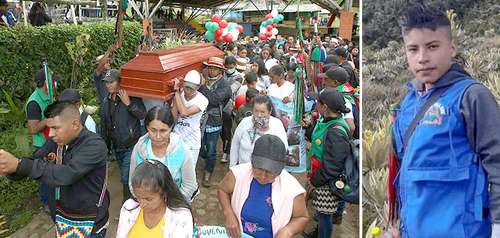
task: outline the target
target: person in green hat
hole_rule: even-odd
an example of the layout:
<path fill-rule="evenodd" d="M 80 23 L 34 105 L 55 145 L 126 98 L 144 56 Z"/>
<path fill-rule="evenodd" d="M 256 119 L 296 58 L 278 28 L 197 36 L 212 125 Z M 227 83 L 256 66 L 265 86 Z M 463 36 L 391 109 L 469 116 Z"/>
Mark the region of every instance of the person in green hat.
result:
<path fill-rule="evenodd" d="M 332 88 L 325 88 L 319 93 L 317 103 L 317 109 L 322 117 L 315 125 L 311 138 L 311 148 L 308 155 L 307 166 L 307 178 L 308 176 L 307 194 L 312 206 L 317 212 L 316 216 L 318 220 L 317 233 L 319 237 L 332 237 L 333 228 L 332 225 L 332 219 L 338 208 L 340 200 L 337 196 L 332 193 L 329 184 L 332 181 L 338 180 L 343 170 L 345 161 L 349 156 L 350 152 L 349 139 L 349 127 L 342 115 L 351 112 L 345 105 L 344 99 L 341 93 Z M 314 237 L 309 235 L 306 237 Z"/>

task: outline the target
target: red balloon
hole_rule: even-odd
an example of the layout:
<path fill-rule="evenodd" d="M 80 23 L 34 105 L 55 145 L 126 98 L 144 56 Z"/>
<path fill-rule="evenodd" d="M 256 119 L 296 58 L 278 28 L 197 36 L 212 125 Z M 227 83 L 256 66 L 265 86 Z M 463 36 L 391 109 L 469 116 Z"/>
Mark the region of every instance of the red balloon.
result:
<path fill-rule="evenodd" d="M 223 40 L 222 36 L 215 36 L 215 39 L 217 43 L 222 42 L 220 41 L 224 41 Z"/>
<path fill-rule="evenodd" d="M 246 99 L 245 94 L 244 94 L 237 96 L 235 99 L 235 107 L 237 110 L 241 107 L 240 106 L 246 103 Z"/>
<path fill-rule="evenodd" d="M 223 40 L 226 42 L 232 42 L 233 40 L 233 36 L 231 34 L 227 34 L 223 36 Z"/>
<path fill-rule="evenodd" d="M 273 18 L 271 14 L 272 13 L 270 13 L 266 15 L 265 18 L 267 20 L 271 19 L 272 18 Z"/>
<path fill-rule="evenodd" d="M 268 33 L 267 31 L 265 35 L 268 37 L 271 37 L 272 36 L 272 32 L 268 31 Z"/>
<path fill-rule="evenodd" d="M 272 25 L 267 25 L 266 28 L 267 31 L 272 31 L 273 27 Z"/>
<path fill-rule="evenodd" d="M 244 31 L 244 30 L 243 26 L 239 25 L 238 24 L 235 28 L 239 30 L 240 33 L 243 33 Z"/>
<path fill-rule="evenodd" d="M 224 20 L 220 20 L 222 21 L 218 22 L 219 26 L 219 29 L 222 29 L 227 27 L 228 26 L 228 22 Z"/>
<path fill-rule="evenodd" d="M 217 15 L 213 15 L 211 18 L 211 21 L 214 22 L 218 23 L 222 20 L 221 16 Z"/>
<path fill-rule="evenodd" d="M 267 38 L 268 38 L 266 34 L 260 34 L 259 38 L 261 39 L 259 40 L 267 40 Z"/>
<path fill-rule="evenodd" d="M 221 30 L 223 29 L 217 29 L 215 32 L 215 36 L 217 37 L 218 36 L 222 36 L 223 31 Z"/>
<path fill-rule="evenodd" d="M 277 26 L 276 22 L 275 24 L 274 22 L 272 25 L 273 28 L 276 28 Z"/>

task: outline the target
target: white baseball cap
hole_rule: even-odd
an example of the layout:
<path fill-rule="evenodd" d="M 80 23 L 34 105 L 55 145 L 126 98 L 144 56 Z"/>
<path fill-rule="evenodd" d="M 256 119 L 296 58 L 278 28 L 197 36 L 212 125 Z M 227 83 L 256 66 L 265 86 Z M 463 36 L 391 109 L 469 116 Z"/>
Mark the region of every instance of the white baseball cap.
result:
<path fill-rule="evenodd" d="M 188 87 L 194 88 L 198 87 L 201 83 L 201 77 L 199 72 L 195 70 L 191 70 L 185 75 L 184 80 L 184 85 Z"/>
<path fill-rule="evenodd" d="M 279 64 L 279 61 L 276 59 L 272 59 L 274 58 L 267 60 L 265 64 L 265 68 L 268 70 L 270 70 L 270 68 L 274 66 Z"/>

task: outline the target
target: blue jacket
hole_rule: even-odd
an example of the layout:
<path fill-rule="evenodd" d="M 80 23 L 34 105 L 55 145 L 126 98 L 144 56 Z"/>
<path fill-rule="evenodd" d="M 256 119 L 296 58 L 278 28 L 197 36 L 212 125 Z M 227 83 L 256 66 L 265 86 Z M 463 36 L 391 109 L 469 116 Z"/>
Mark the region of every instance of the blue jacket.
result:
<path fill-rule="evenodd" d="M 413 85 L 409 84 L 410 90 L 401 103 L 393 129 L 394 140 L 397 154 L 400 159 L 400 170 L 395 182 L 399 198 L 402 237 L 437 238 L 490 237 L 491 231 L 491 220 L 488 207 L 488 180 L 480 158 L 469 141 L 465 120 L 462 114 L 462 99 L 467 89 L 478 82 L 471 79 L 467 73 L 458 68 L 458 65 L 453 65 L 447 73 L 440 78 L 433 89 L 423 95 Z M 403 148 L 403 140 L 405 132 L 420 108 L 438 87 L 448 87 L 441 97 L 427 111 L 410 137 L 407 148 Z"/>

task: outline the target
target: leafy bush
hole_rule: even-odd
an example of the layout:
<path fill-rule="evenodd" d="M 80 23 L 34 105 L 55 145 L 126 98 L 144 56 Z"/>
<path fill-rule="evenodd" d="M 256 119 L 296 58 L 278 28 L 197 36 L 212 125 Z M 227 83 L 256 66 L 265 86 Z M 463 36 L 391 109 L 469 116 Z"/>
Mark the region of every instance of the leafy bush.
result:
<path fill-rule="evenodd" d="M 59 89 L 68 88 L 72 72 L 73 63 L 65 43 L 74 41 L 82 32 L 90 35 L 90 41 L 85 47 L 90 50 L 85 56 L 83 64 L 79 66 L 80 72 L 86 85 L 92 87 L 92 75 L 95 68 L 94 63 L 97 56 L 104 53 L 114 42 L 114 23 L 93 23 L 81 25 L 50 25 L 38 28 L 21 26 L 13 28 L 0 28 L 0 66 L 0 73 L 1 77 L 0 88 L 13 93 L 16 103 L 23 104 L 35 87 L 33 81 L 34 75 L 40 67 L 43 58 L 47 58 L 49 66 L 54 73 L 62 78 Z M 116 67 L 129 61 L 135 54 L 136 47 L 139 43 L 142 32 L 142 26 L 136 22 L 124 22 L 124 36 L 121 48 L 115 51 L 114 60 L 111 65 Z M 83 95 L 84 101 L 92 99 L 95 95 Z"/>
<path fill-rule="evenodd" d="M 59 82 L 59 90 L 69 87 L 72 69 L 78 68 L 80 76 L 78 82 L 73 82 L 73 87 L 80 89 L 85 103 L 97 105 L 96 91 L 93 84 L 92 75 L 95 68 L 94 64 L 96 56 L 104 53 L 114 43 L 114 23 L 93 23 L 82 25 L 51 25 L 38 28 L 18 26 L 12 29 L 0 28 L 0 71 L 0 133 L 0 148 L 8 151 L 17 156 L 29 156 L 31 153 L 30 138 L 25 127 L 26 120 L 23 108 L 27 99 L 34 89 L 33 79 L 36 71 L 40 68 L 40 64 L 43 58 L 47 57 L 49 66 L 54 73 L 63 79 Z M 38 205 L 37 200 L 38 183 L 30 178 L 19 181 L 10 181 L 4 177 L 0 177 L 0 215 L 4 216 L 6 224 L 1 223 L 0 237 L 3 237 L 23 226 L 30 221 L 35 209 Z M 127 62 L 135 55 L 136 47 L 139 43 L 142 32 L 142 26 L 136 22 L 124 22 L 124 36 L 121 48 L 115 51 L 112 66 L 117 67 Z M 88 49 L 82 61 L 75 67 L 67 46 L 72 45 L 80 34 L 86 34 L 90 36 L 90 40 L 82 46 Z"/>
<path fill-rule="evenodd" d="M 5 216 L 7 225 L 3 226 L 9 230 L 4 234 L 0 234 L 1 237 L 15 231 L 29 221 L 31 216 L 33 207 L 37 205 L 32 203 L 33 198 L 37 197 L 38 186 L 37 182 L 31 179 L 24 179 L 20 181 L 11 181 L 4 177 L 0 177 L 0 215 Z M 0 148 L 4 149 L 18 156 L 29 156 L 31 152 L 30 144 L 27 129 L 23 128 L 12 128 L 1 132 L 0 135 Z M 23 219 L 18 216 L 20 214 L 24 214 Z"/>

